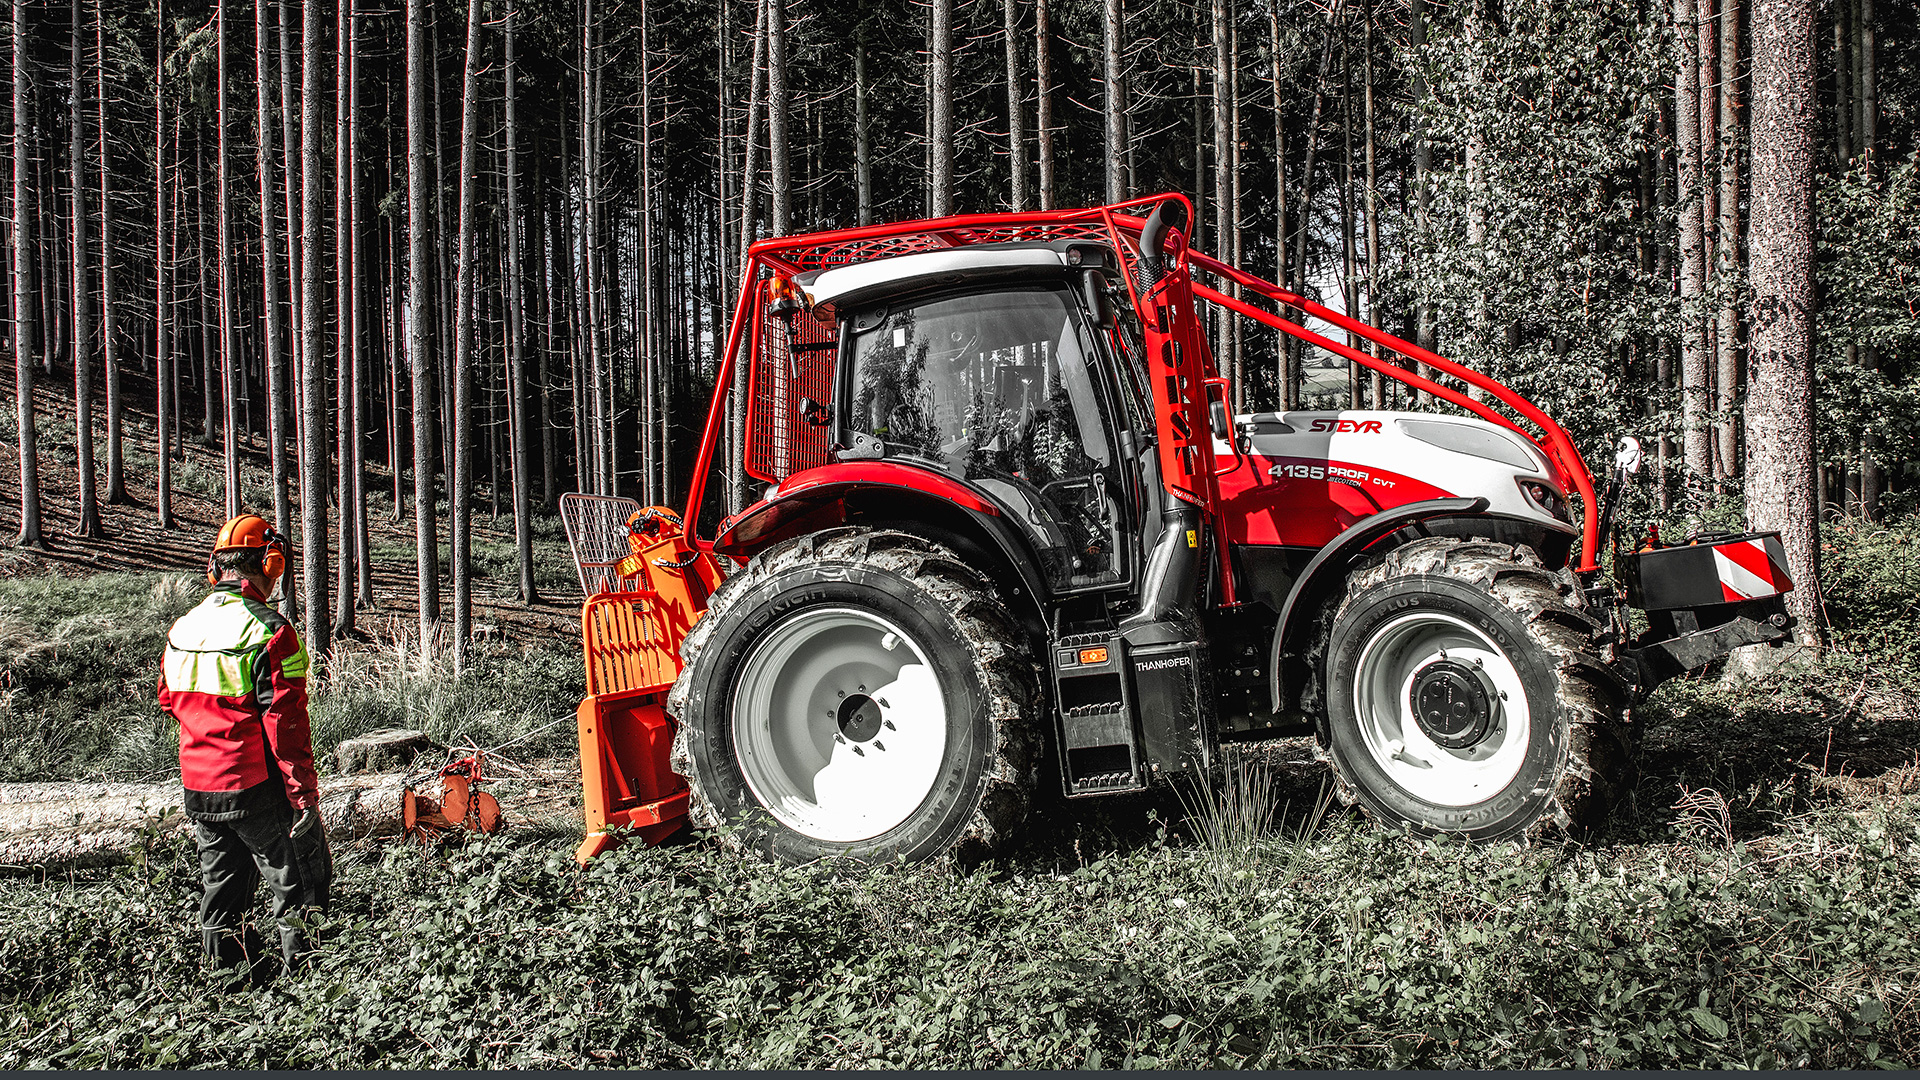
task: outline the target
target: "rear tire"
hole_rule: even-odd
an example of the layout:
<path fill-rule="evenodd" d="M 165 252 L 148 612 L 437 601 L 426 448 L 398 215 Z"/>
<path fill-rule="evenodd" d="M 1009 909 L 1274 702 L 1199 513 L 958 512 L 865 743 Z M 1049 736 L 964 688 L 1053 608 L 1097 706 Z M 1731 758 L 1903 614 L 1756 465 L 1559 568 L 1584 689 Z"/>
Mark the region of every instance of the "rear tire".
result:
<path fill-rule="evenodd" d="M 1538 833 L 1552 826 L 1571 831 L 1597 825 L 1626 793 L 1631 774 L 1620 684 L 1606 668 L 1595 640 L 1600 626 L 1579 607 L 1579 594 L 1570 581 L 1543 568 L 1532 549 L 1484 541 L 1426 538 L 1392 550 L 1380 563 L 1354 575 L 1328 629 L 1323 664 L 1328 747 L 1343 801 L 1358 802 L 1383 821 L 1425 833 L 1452 832 L 1483 841 Z"/>
<path fill-rule="evenodd" d="M 987 581 L 945 548 L 903 532 L 849 528 L 808 536 L 764 552 L 722 585 L 683 646 L 684 668 L 669 697 L 669 710 L 679 721 L 671 762 L 692 788 L 692 821 L 702 827 L 728 826 L 726 842 L 796 864 L 838 854 L 872 860 L 921 860 L 955 848 L 982 855 L 998 849 L 1026 814 L 1035 782 L 1037 677 L 1022 635 Z"/>

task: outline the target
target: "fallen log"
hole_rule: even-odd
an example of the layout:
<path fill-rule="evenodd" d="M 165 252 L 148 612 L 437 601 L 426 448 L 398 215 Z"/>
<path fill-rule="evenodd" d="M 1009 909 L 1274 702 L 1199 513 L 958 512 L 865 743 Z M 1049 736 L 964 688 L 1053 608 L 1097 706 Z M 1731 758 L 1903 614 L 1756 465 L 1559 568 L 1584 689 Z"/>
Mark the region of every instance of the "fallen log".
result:
<path fill-rule="evenodd" d="M 116 864 L 189 832 L 192 826 L 183 813 L 183 792 L 178 781 L 152 784 L 60 782 L 0 784 L 0 870 L 35 873 Z M 334 843 L 395 835 L 401 830 L 400 803 L 406 773 L 328 777 L 321 782 L 321 814 Z"/>

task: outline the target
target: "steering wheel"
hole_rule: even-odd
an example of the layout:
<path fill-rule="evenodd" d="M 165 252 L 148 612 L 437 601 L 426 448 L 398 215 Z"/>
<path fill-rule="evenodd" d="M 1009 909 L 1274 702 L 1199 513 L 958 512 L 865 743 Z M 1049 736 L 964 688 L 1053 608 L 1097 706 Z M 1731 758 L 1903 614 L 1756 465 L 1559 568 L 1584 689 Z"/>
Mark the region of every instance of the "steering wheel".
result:
<path fill-rule="evenodd" d="M 1039 486 L 1038 491 L 1048 506 L 1070 511 L 1092 529 L 1095 535 L 1104 538 L 1107 522 L 1105 512 L 1097 512 L 1083 501 L 1075 499 L 1058 499 L 1052 493 L 1057 490 L 1065 491 L 1080 487 L 1093 489 L 1100 495 L 1101 478 L 1096 474 L 1091 476 L 1071 477 L 1052 481 Z M 1099 501 L 1104 509 L 1106 500 L 1102 497 Z"/>

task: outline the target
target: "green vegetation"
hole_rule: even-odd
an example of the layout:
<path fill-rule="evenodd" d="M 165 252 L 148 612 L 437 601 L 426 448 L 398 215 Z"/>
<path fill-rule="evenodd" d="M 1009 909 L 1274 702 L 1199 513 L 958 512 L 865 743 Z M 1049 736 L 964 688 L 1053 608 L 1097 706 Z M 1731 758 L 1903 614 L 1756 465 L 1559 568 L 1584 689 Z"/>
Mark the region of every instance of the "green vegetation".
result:
<path fill-rule="evenodd" d="M 1083 822 L 1004 867 L 775 867 L 721 855 L 705 843 L 653 849 L 630 843 L 581 873 L 565 858 L 570 836 L 526 833 L 436 854 L 408 848 L 345 857 L 317 968 L 264 989 L 206 993 L 190 927 L 197 872 L 184 842 L 147 865 L 69 882 L 0 884 L 0 1001 L 12 1019 L 0 1031 L 0 1066 L 444 1067 L 605 1065 L 630 1067 L 1851 1066 L 1914 1061 L 1920 1048 L 1911 990 L 1919 970 L 1919 819 L 1911 798 L 1866 812 L 1813 811 L 1781 817 L 1763 842 L 1738 841 L 1686 814 L 1656 827 L 1664 842 L 1530 850 L 1412 842 L 1345 814 L 1302 841 L 1268 839 L 1245 853 L 1252 873 L 1295 875 L 1266 889 L 1223 888 L 1204 849 L 1169 833 L 1119 836 Z"/>
<path fill-rule="evenodd" d="M 174 724 L 157 706 L 156 689 L 167 627 L 204 597 L 205 584 L 191 575 L 102 574 L 83 578 L 34 577 L 0 580 L 0 781 L 60 779 L 159 779 L 177 772 L 177 736 Z M 435 639 L 422 648 L 412 620 L 365 621 L 371 640 L 349 643 L 315 677 L 312 713 L 315 749 L 325 759 L 340 740 L 383 726 L 418 727 L 443 742 L 466 737 L 490 746 L 514 740 L 522 755 L 568 754 L 575 741 L 570 718 L 585 686 L 576 651 L 562 642 L 480 644 L 467 674 L 454 676 L 449 644 Z"/>
<path fill-rule="evenodd" d="M 1482 847 L 1385 835 L 1363 817 L 1324 805 L 1324 772 L 1294 747 L 1235 758 L 1219 791 L 1049 806 L 1050 825 L 995 865 L 781 868 L 724 854 L 708 841 L 621 848 L 581 872 L 568 859 L 578 831 L 526 827 L 458 848 L 340 845 L 335 898 L 315 967 L 260 989 L 226 985 L 199 967 L 192 919 L 198 879 L 190 842 L 162 837 L 141 863 L 49 879 L 0 878 L 0 1066 L 453 1067 L 499 1066 L 954 1067 L 1851 1067 L 1920 1064 L 1920 718 L 1920 665 L 1902 638 L 1920 588 L 1920 521 L 1881 527 L 1837 523 L 1826 534 L 1836 645 L 1817 661 L 1732 686 L 1711 679 L 1670 684 L 1636 712 L 1644 735 L 1643 773 L 1625 814 L 1579 844 Z M 165 620 L 199 596 L 188 578 L 116 577 L 0 581 L 0 716 L 9 778 L 54 760 L 75 775 L 109 775 L 140 755 L 88 726 L 90 715 L 149 707 L 151 664 Z M 452 677 L 441 645 L 394 632 L 346 653 L 320 682 L 316 742 L 395 723 L 565 755 L 580 675 L 571 651 L 491 646 L 474 675 Z"/>

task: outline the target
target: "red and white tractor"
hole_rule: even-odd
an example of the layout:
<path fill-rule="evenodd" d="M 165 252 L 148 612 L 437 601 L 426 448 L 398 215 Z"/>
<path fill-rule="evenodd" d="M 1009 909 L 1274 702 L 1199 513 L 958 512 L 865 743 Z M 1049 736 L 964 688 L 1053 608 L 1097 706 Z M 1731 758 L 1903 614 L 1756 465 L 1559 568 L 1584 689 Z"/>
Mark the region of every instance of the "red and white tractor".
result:
<path fill-rule="evenodd" d="M 1773 534 L 1720 535 L 1614 552 L 1618 585 L 1599 566 L 1610 509 L 1569 436 L 1548 415 L 1494 380 L 1187 248 L 1188 201 L 1172 194 L 1121 206 L 1055 212 L 971 215 L 765 240 L 752 245 L 684 513 L 572 496 L 567 522 L 590 594 L 584 614 L 590 695 L 579 710 L 591 857 L 629 825 L 656 839 L 686 814 L 746 847 L 797 863 L 829 855 L 917 859 L 966 845 L 991 851 L 1022 825 L 1042 788 L 1076 799 L 1208 775 L 1223 742 L 1312 734 L 1329 758 L 1339 793 L 1390 826 L 1490 840 L 1595 824 L 1625 792 L 1636 740 L 1627 706 L 1660 680 L 1787 634 L 1785 554 Z M 1310 343 L 1417 391 L 1435 411 L 1304 411 L 1234 415 L 1197 306 L 1203 303 Z M 1304 327 L 1310 317 L 1375 346 L 1358 350 Z M 742 510 L 724 512 L 740 471 L 754 481 Z M 1628 607 L 1644 610 L 1649 630 L 1630 630 Z"/>

